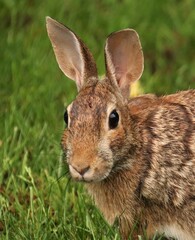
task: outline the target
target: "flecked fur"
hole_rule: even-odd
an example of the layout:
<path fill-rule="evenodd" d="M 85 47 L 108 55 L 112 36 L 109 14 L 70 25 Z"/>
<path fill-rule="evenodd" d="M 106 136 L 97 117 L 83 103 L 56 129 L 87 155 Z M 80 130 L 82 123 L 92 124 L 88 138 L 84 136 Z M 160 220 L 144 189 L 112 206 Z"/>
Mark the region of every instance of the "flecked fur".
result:
<path fill-rule="evenodd" d="M 85 51 L 78 52 L 78 47 L 75 53 L 82 57 L 84 64 L 85 79 L 79 82 L 82 86 L 76 98 L 68 108 L 69 123 L 62 136 L 62 147 L 67 159 L 72 177 L 76 180 L 87 182 L 86 187 L 94 199 L 96 204 L 102 212 L 108 222 L 112 224 L 118 219 L 122 239 L 126 240 L 130 236 L 134 239 L 138 239 L 138 235 L 144 235 L 145 230 L 148 237 L 152 237 L 155 233 L 164 234 L 168 237 L 174 237 L 180 240 L 195 240 L 195 90 L 182 91 L 175 94 L 160 97 L 150 94 L 128 99 L 122 95 L 128 93 L 124 86 L 130 87 L 130 82 L 126 83 L 123 78 L 123 88 L 121 92 L 119 84 L 121 80 L 117 83 L 113 76 L 115 66 L 112 62 L 113 55 L 108 52 L 110 64 L 106 60 L 107 70 L 107 77 L 100 81 L 97 76 L 94 60 L 85 45 L 78 39 L 75 45 L 80 45 Z M 118 126 L 114 129 L 109 129 L 108 123 L 109 115 L 114 108 L 119 114 Z M 48 32 L 52 42 L 56 44 L 55 38 L 52 34 L 52 29 L 60 25 L 54 21 L 49 19 L 47 24 Z M 135 56 L 140 53 L 138 37 L 131 31 L 136 43 Z M 142 61 L 140 57 L 135 70 L 135 74 L 141 74 Z M 117 38 L 117 43 L 124 39 L 120 36 L 112 35 Z M 68 34 L 70 30 L 60 26 Z M 57 45 L 56 45 L 55 53 L 58 60 Z M 108 41 L 115 45 L 114 38 Z M 124 30 L 127 35 L 129 30 Z M 135 75 L 129 74 L 130 78 Z"/>

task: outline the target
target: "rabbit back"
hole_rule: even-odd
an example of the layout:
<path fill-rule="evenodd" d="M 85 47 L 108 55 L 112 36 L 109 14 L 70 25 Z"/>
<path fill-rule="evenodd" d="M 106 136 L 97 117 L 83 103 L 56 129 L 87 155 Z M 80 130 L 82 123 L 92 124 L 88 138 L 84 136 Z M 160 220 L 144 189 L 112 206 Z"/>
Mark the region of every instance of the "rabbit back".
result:
<path fill-rule="evenodd" d="M 166 205 L 171 203 L 177 207 L 183 204 L 188 200 L 195 198 L 195 90 L 189 90 L 158 98 L 154 96 L 146 98 L 147 95 L 143 97 L 143 100 L 138 98 L 129 102 L 130 113 L 138 124 L 138 126 L 143 142 L 142 150 L 143 148 L 142 156 L 147 163 L 147 167 L 143 182 L 143 193 L 145 197 L 149 197 L 161 202 Z M 135 104 L 136 100 L 140 103 Z"/>

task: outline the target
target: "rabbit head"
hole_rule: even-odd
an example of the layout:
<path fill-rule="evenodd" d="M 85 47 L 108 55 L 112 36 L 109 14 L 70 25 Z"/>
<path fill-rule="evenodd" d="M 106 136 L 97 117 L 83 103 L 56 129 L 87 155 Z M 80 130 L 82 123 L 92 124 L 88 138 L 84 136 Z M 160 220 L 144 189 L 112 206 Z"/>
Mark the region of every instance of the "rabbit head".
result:
<path fill-rule="evenodd" d="M 66 155 L 71 175 L 76 180 L 90 182 L 99 182 L 108 177 L 119 169 L 124 168 L 130 163 L 126 161 L 132 153 L 136 144 L 136 140 L 132 132 L 132 122 L 128 110 L 127 100 L 129 96 L 131 83 L 139 79 L 143 71 L 143 55 L 141 46 L 138 35 L 133 29 L 126 29 L 113 33 L 107 37 L 105 48 L 106 74 L 105 79 L 99 80 L 96 65 L 92 55 L 88 49 L 80 39 L 69 29 L 51 18 L 47 17 L 47 29 L 59 67 L 67 77 L 75 81 L 78 90 L 78 94 L 75 100 L 68 106 L 64 116 L 67 127 L 63 133 L 62 142 L 62 147 Z"/>

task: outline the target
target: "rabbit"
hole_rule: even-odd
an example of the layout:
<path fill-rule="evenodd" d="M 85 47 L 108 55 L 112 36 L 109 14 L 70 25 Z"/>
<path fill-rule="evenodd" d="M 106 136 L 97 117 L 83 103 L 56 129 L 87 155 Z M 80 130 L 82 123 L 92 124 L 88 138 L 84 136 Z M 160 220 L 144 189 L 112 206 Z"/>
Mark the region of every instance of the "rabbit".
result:
<path fill-rule="evenodd" d="M 106 40 L 105 49 L 106 74 L 104 79 L 99 80 L 95 61 L 89 50 L 74 32 L 52 18 L 46 17 L 47 32 L 53 48 L 57 62 L 60 68 L 67 77 L 75 81 L 78 92 L 76 98 L 67 108 L 64 114 L 64 119 L 67 126 L 64 131 L 61 142 L 62 149 L 66 156 L 66 160 L 69 167 L 70 174 L 74 180 L 84 182 L 89 193 L 109 224 L 113 224 L 117 219 L 122 240 L 135 239 L 146 234 L 150 239 L 156 234 L 181 240 L 195 240 L 195 90 L 188 90 L 165 96 L 158 97 L 154 94 L 148 94 L 129 99 L 130 90 L 132 83 L 140 79 L 144 68 L 144 59 L 141 44 L 137 32 L 132 29 L 124 29 L 110 34 Z"/>

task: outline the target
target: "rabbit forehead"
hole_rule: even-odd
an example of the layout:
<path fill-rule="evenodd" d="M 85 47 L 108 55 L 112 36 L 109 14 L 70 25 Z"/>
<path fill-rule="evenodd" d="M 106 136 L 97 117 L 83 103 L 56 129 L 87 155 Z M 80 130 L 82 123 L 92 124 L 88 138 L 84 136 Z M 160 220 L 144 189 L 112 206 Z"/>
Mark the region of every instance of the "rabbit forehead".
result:
<path fill-rule="evenodd" d="M 95 86 L 88 87 L 80 91 L 76 99 L 69 105 L 68 110 L 70 121 L 69 127 L 73 135 L 79 138 L 91 138 L 91 136 L 95 137 L 100 135 L 106 128 L 108 113 L 109 109 L 115 108 L 117 104 L 117 99 L 115 95 L 104 86 L 100 83 Z"/>
<path fill-rule="evenodd" d="M 79 93 L 76 99 L 72 103 L 70 107 L 69 108 L 70 115 L 72 118 L 72 120 L 76 119 L 79 115 L 86 116 L 87 118 L 88 115 L 92 116 L 97 117 L 103 114 L 106 114 L 108 109 L 110 105 L 115 105 L 117 104 L 117 100 L 115 95 L 101 83 L 99 84 L 94 85 L 96 86 L 91 86 L 84 89 Z"/>

